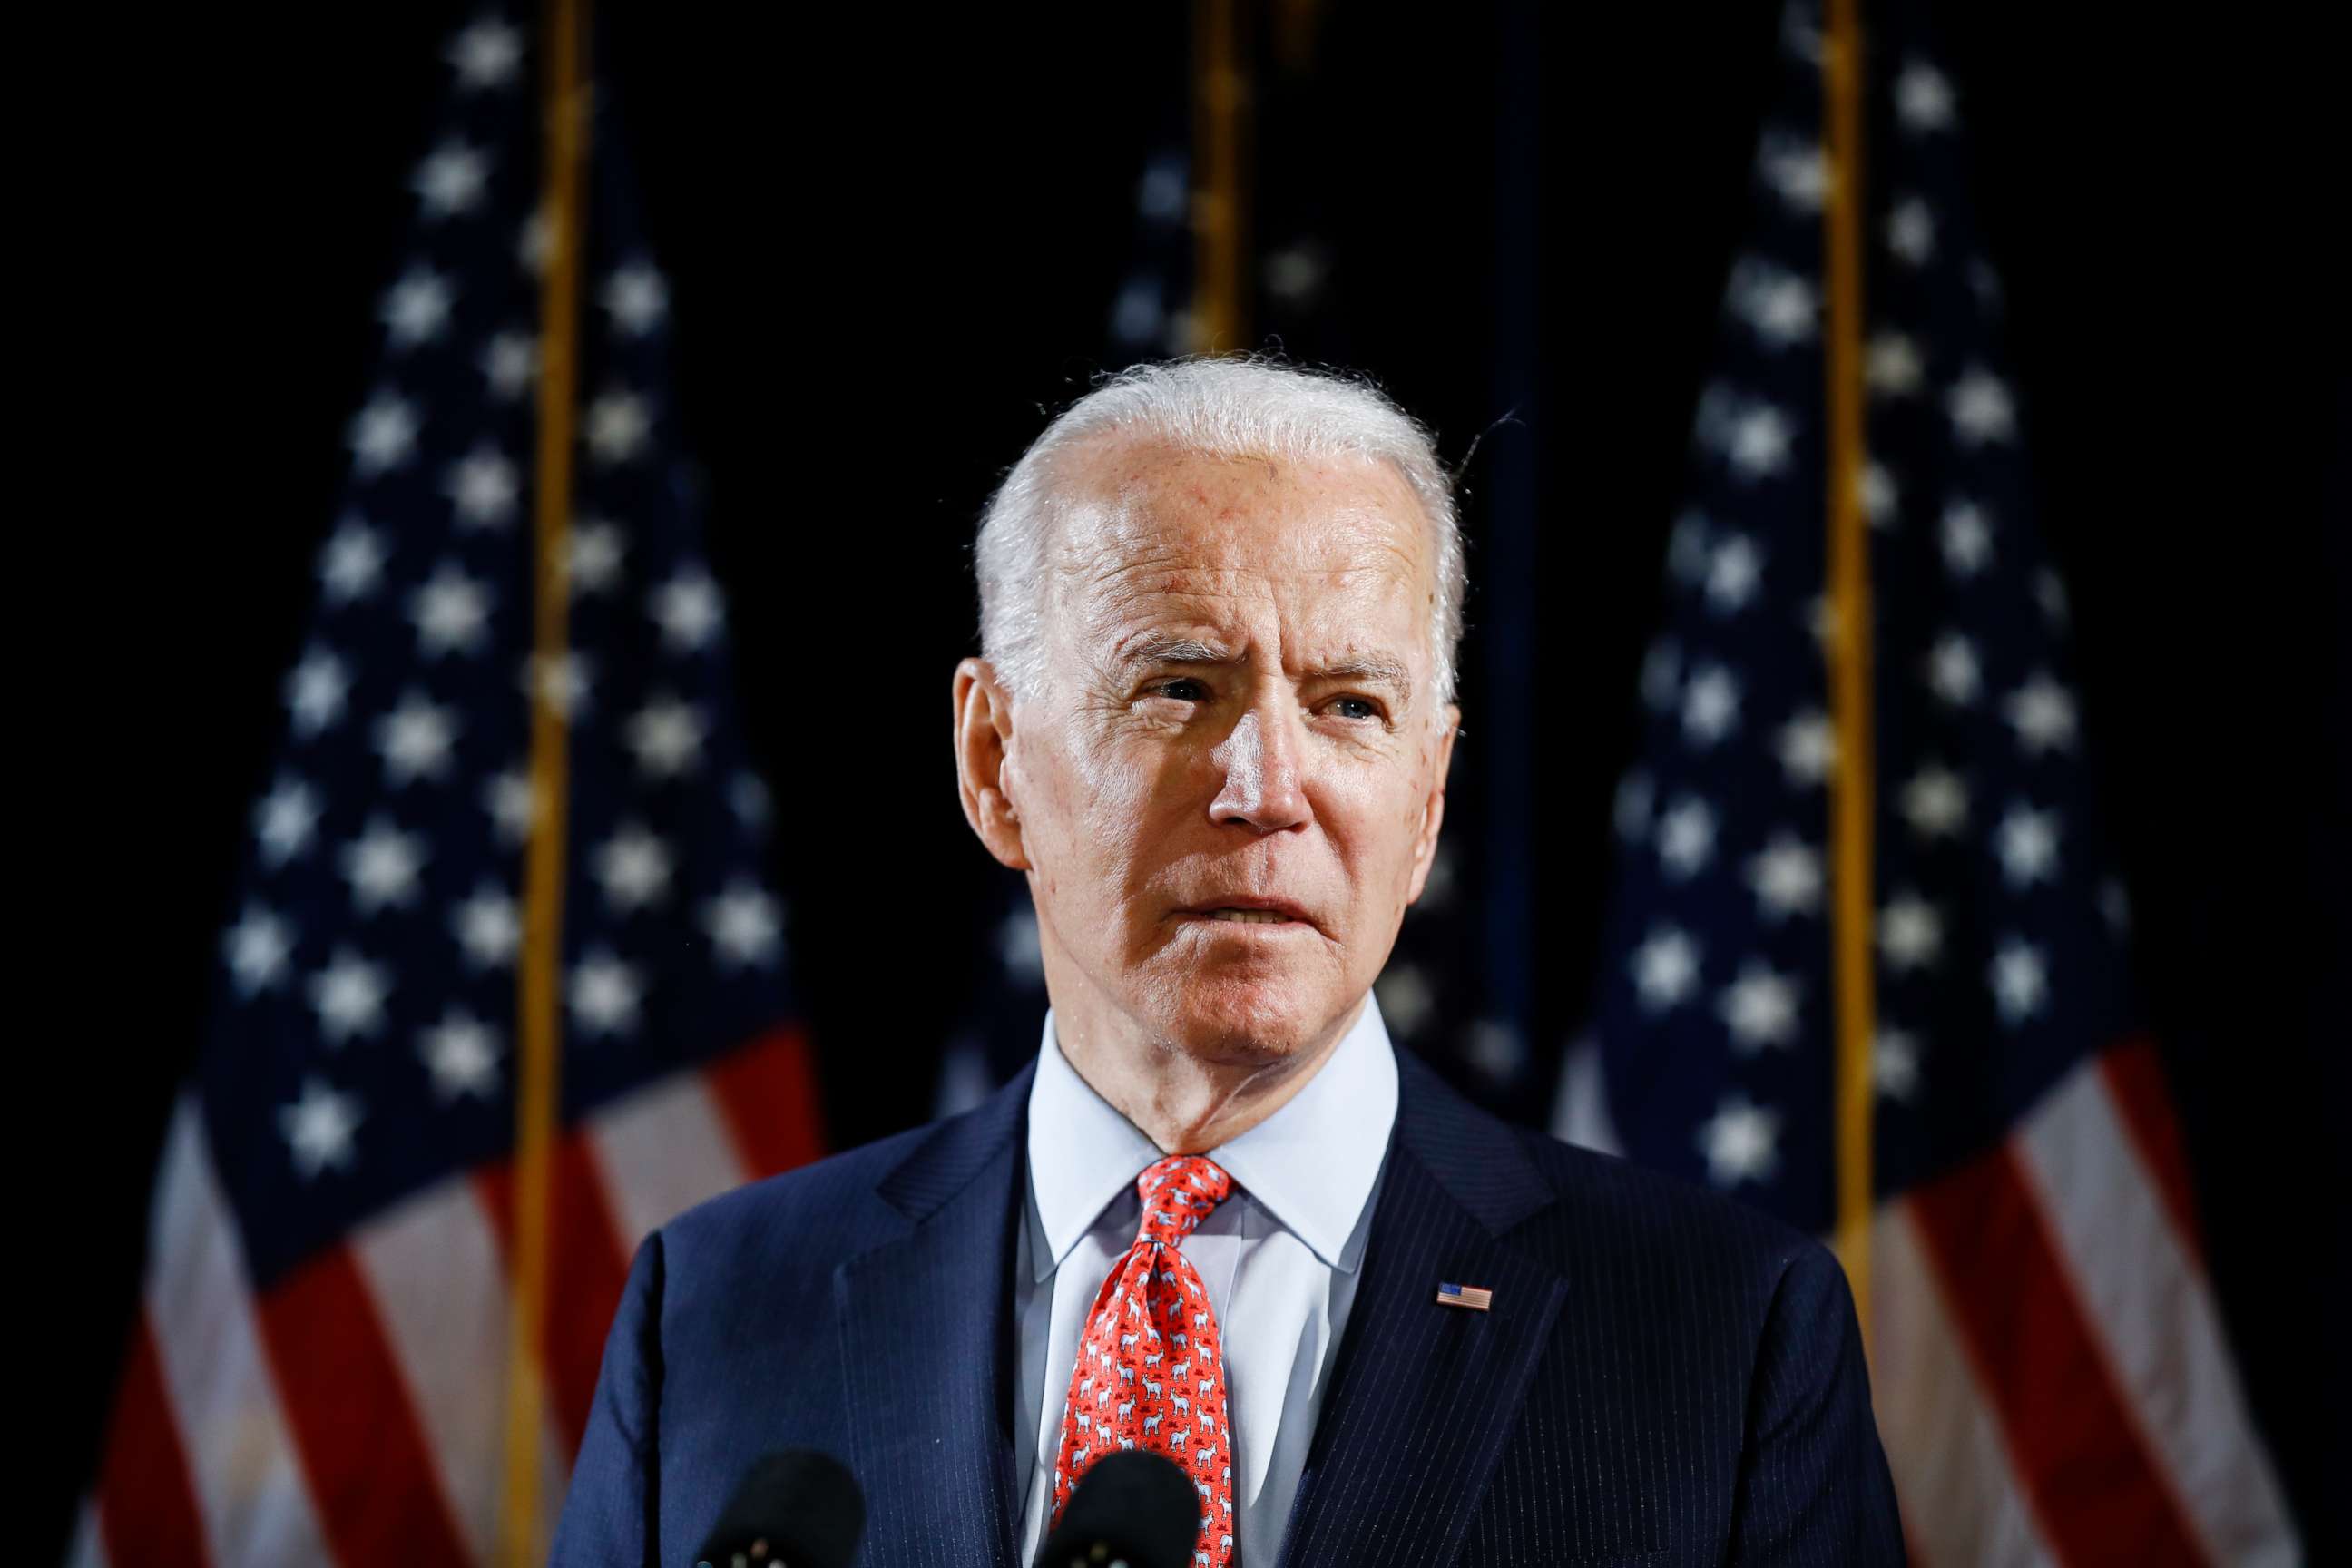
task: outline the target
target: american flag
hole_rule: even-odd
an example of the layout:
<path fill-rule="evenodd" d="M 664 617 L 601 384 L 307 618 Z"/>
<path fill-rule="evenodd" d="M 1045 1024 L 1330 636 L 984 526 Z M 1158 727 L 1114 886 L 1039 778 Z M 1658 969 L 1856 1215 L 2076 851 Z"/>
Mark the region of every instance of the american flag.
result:
<path fill-rule="evenodd" d="M 2000 291 L 1967 203 L 1957 97 L 1913 5 L 1870 6 L 1864 206 L 1868 534 L 1874 673 L 1874 1212 L 1870 1232 L 1873 1392 L 1916 1560 L 1933 1564 L 2290 1563 L 2297 1550 L 2280 1491 L 2243 1401 L 2212 1293 L 2158 1058 L 2130 994 L 2126 896 L 2107 866 L 2066 651 L 2066 597 L 2034 534 L 2017 396 L 2002 365 Z M 1714 378 L 1701 395 L 1686 500 L 1667 549 L 1667 611 L 1641 674 L 1644 741 L 1617 795 L 1618 861 L 1593 1028 L 1610 1127 L 1625 1150 L 1826 1235 L 1835 1215 L 1828 781 L 1840 737 L 1828 718 L 1823 205 L 1827 190 L 1819 8 L 1797 0 L 1781 26 L 1775 103 L 1759 137 L 1749 226 L 1728 275 Z"/>
<path fill-rule="evenodd" d="M 567 716 L 570 763 L 561 926 L 561 1107 L 553 1163 L 539 1539 L 561 1500 L 632 1249 L 646 1232 L 699 1198 L 813 1157 L 820 1144 L 807 1049 L 786 980 L 782 910 L 761 877 L 766 794 L 746 763 L 730 691 L 722 597 L 703 553 L 667 389 L 668 292 L 638 236 L 609 105 L 595 113 L 586 187 L 568 651 L 545 666 L 533 660 L 532 490 L 541 273 L 547 261 L 532 40 L 513 19 L 488 12 L 448 42 L 446 100 L 415 177 L 407 254 L 382 299 L 383 344 L 373 391 L 350 424 L 347 488 L 320 553 L 307 644 L 285 683 L 286 725 L 222 940 L 208 1036 L 170 1122 L 155 1188 L 142 1308 L 123 1362 L 104 1458 L 73 1549 L 78 1563 L 442 1564 L 487 1561 L 499 1535 L 511 1251 L 517 1000 L 532 682 Z"/>

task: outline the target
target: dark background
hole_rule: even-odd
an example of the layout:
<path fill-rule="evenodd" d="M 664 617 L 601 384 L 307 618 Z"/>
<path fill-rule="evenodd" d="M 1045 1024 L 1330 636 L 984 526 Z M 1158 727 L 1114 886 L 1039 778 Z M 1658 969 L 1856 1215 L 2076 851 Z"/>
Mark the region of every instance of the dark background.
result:
<path fill-rule="evenodd" d="M 2342 184 L 2352 142 L 2323 41 L 2284 7 L 2109 26 L 2019 0 L 1935 6 L 1958 86 L 2048 537 L 2069 587 L 2090 752 L 2132 898 L 2143 988 L 2175 1076 L 2221 1293 L 2249 1390 L 2320 1562 L 2346 1553 L 2345 1121 L 2352 677 L 2352 401 Z M 599 65 L 616 90 L 657 257 L 673 281 L 685 430 L 702 463 L 753 750 L 779 800 L 777 853 L 835 1143 L 857 1142 L 926 1117 L 941 1043 L 966 1001 L 959 979 L 995 884 L 955 805 L 947 730 L 949 671 L 975 643 L 967 541 L 1001 468 L 1103 363 L 1107 307 L 1131 259 L 1136 174 L 1183 98 L 1186 23 L 1175 7 L 750 8 L 606 0 Z M 57 413 L 89 443 L 42 453 L 76 482 L 57 530 L 83 559 L 28 614 L 66 612 L 95 689 L 68 717 L 92 732 L 39 836 L 99 854 L 65 901 L 29 912 L 94 975 L 36 977 L 68 1010 L 36 1054 L 64 1114 L 20 1108 L 21 1141 L 70 1200 L 31 1205 L 69 1267 L 45 1304 L 59 1395 L 37 1504 L 60 1527 L 87 1471 L 135 1285 L 152 1162 L 173 1085 L 198 1033 L 219 931 L 340 479 L 344 424 L 367 387 L 377 293 L 394 271 L 454 5 L 187 12 L 84 45 L 76 108 L 19 154 L 47 167 L 61 145 L 91 174 L 37 232 L 67 291 L 29 303 L 68 338 Z M 1466 475 L 1473 584 L 1465 722 L 1513 721 L 1529 752 L 1538 1059 L 1581 1019 L 1605 884 L 1609 794 L 1634 741 L 1632 693 L 1685 444 L 1773 64 L 1774 5 L 1522 10 L 1325 5 L 1304 66 L 1261 36 L 1260 238 L 1313 237 L 1333 260 L 1307 353 L 1373 372 L 1461 458 L 1486 432 Z M 1481 668 L 1492 493 L 1536 485 L 1540 632 L 1517 688 L 1492 690 Z M 1485 784 L 1475 755 L 1456 764 L 1458 822 Z M 1531 1120 L 1549 1103 L 1548 1066 L 1516 1091 Z"/>

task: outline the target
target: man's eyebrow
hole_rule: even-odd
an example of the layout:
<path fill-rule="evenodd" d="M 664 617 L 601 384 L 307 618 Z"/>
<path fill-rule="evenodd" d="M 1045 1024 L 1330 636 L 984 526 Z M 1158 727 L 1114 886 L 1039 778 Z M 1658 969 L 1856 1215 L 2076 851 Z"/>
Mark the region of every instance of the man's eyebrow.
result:
<path fill-rule="evenodd" d="M 1227 647 L 1192 637 L 1152 637 L 1139 643 L 1122 656 L 1122 664 L 1129 668 L 1156 664 L 1228 666 L 1241 662 L 1239 656 Z M 1344 655 L 1330 663 L 1305 671 L 1308 679 L 1369 681 L 1388 686 L 1401 697 L 1411 693 L 1413 676 L 1403 660 L 1383 653 L 1361 652 Z"/>
<path fill-rule="evenodd" d="M 1139 642 L 1121 655 L 1120 663 L 1129 667 L 1149 664 L 1201 664 L 1220 665 L 1238 662 L 1238 656 L 1229 647 L 1194 638 L 1154 637 Z"/>
<path fill-rule="evenodd" d="M 1362 653 L 1345 656 L 1331 664 L 1307 673 L 1325 679 L 1362 680 L 1388 685 L 1400 694 L 1410 692 L 1412 681 L 1410 668 L 1403 661 L 1387 654 Z"/>

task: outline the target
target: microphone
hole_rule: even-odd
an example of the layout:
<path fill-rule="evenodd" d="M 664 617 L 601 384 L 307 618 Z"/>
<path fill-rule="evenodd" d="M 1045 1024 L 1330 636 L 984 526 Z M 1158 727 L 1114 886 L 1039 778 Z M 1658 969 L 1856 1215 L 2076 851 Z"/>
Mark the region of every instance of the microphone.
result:
<path fill-rule="evenodd" d="M 866 1515 L 862 1491 L 845 1467 L 827 1454 L 811 1448 L 789 1448 L 765 1455 L 753 1463 L 697 1554 L 697 1568 L 848 1568 L 856 1552 Z"/>
<path fill-rule="evenodd" d="M 1047 1537 L 1036 1561 L 1036 1568 L 1108 1568 L 1122 1562 L 1128 1568 L 1193 1568 L 1193 1550 L 1200 1533 L 1201 1502 L 1192 1481 L 1176 1463 L 1159 1454 L 1135 1449 L 1111 1453 L 1091 1465 L 1080 1478 L 1056 1529 Z"/>

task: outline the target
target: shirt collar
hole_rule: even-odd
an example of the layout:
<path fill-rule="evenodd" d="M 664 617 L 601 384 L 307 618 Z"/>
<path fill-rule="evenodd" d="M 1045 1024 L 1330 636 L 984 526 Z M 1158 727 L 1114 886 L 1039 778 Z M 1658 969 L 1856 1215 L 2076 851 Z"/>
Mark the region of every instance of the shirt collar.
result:
<path fill-rule="evenodd" d="M 1329 1267 L 1352 1273 L 1361 1249 L 1349 1245 L 1376 1182 L 1399 1102 L 1395 1055 L 1375 997 L 1368 992 L 1361 1011 L 1326 1062 L 1292 1099 L 1262 1122 L 1207 1153 L 1236 1184 Z M 1061 1052 L 1049 1007 L 1028 1104 L 1027 1153 L 1033 1210 L 1042 1247 L 1032 1267 L 1037 1279 L 1045 1279 L 1142 1171 L 1162 1156 L 1155 1144 L 1083 1080 Z"/>

